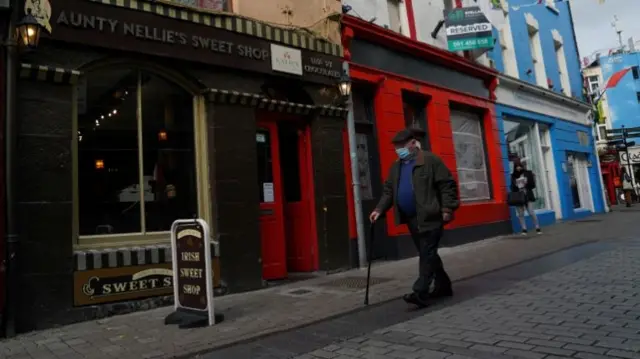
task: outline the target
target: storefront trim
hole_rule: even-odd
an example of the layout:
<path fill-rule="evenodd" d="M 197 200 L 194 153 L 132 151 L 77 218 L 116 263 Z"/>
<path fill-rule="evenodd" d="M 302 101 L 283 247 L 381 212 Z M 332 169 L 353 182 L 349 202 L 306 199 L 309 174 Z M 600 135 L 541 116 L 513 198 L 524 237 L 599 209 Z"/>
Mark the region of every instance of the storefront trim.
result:
<path fill-rule="evenodd" d="M 590 125 L 589 120 L 587 115 L 591 108 L 588 104 L 577 100 L 531 84 L 525 81 L 504 75 L 499 75 L 499 84 L 496 90 L 496 97 L 498 103 L 536 113 L 588 126 Z"/>
<path fill-rule="evenodd" d="M 64 84 L 73 84 L 77 83 L 78 79 L 81 75 L 80 71 L 56 67 L 45 66 L 22 63 L 19 75 L 21 79 L 28 79 Z"/>
<path fill-rule="evenodd" d="M 233 14 L 209 12 L 204 10 L 199 11 L 195 9 L 186 8 L 176 5 L 159 2 L 140 0 L 88 0 L 92 2 L 146 12 L 179 20 L 188 21 L 198 24 L 218 28 L 285 44 L 289 46 L 310 50 L 336 56 L 343 56 L 343 51 L 341 46 L 322 39 L 311 37 L 293 30 L 278 28 L 259 21 Z"/>
<path fill-rule="evenodd" d="M 467 60 L 456 54 L 442 49 L 419 42 L 390 30 L 356 17 L 347 15 L 343 17 L 342 21 L 343 29 L 342 39 L 343 43 L 345 60 L 351 60 L 351 55 L 348 50 L 352 40 L 356 38 L 373 42 L 384 46 L 392 50 L 403 52 L 407 52 L 423 59 L 429 59 L 429 61 L 449 68 L 453 68 L 468 75 L 485 80 L 488 88 L 491 89 L 491 83 L 495 82 L 496 77 L 498 73 L 494 70 L 477 64 Z"/>
<path fill-rule="evenodd" d="M 265 110 L 271 112 L 277 112 L 295 115 L 301 115 L 305 116 L 315 111 L 319 112 L 320 116 L 345 118 L 348 113 L 348 108 L 326 105 L 318 106 L 291 102 L 266 98 L 264 95 L 234 91 L 215 89 L 208 89 L 207 92 L 209 101 L 216 103 L 244 106 Z"/>

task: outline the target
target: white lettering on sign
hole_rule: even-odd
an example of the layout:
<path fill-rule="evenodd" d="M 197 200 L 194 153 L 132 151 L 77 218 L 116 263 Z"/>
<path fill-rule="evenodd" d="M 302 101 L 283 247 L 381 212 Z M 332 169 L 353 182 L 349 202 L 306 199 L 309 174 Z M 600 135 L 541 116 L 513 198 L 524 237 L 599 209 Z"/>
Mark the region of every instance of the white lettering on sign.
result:
<path fill-rule="evenodd" d="M 469 34 L 481 32 L 492 32 L 492 27 L 490 23 L 479 23 L 477 24 L 465 25 L 451 26 L 446 28 L 446 32 L 447 36 Z"/>

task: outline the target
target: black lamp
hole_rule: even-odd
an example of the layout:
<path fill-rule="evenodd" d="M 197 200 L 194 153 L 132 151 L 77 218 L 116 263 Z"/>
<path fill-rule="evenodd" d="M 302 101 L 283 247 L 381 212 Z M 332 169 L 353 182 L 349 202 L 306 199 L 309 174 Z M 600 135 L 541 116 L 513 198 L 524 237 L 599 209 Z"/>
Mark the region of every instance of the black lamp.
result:
<path fill-rule="evenodd" d="M 36 49 L 39 43 L 40 35 L 42 28 L 42 26 L 31 13 L 31 9 L 27 9 L 27 14 L 16 25 L 16 34 L 18 42 L 18 45 L 28 50 L 32 50 Z"/>
<path fill-rule="evenodd" d="M 351 80 L 349 76 L 346 72 L 343 72 L 343 73 L 339 80 L 338 84 L 338 88 L 340 93 L 343 98 L 348 98 L 351 94 L 351 89 L 352 85 Z"/>

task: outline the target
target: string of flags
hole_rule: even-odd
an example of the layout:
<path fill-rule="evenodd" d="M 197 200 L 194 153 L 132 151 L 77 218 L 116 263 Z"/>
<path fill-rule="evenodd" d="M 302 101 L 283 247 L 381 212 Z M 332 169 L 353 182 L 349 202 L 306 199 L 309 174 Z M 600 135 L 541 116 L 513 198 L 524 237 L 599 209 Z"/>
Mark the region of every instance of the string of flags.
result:
<path fill-rule="evenodd" d="M 512 5 L 511 8 L 512 10 L 517 11 L 522 8 L 534 7 L 535 6 L 542 5 L 546 5 L 547 2 L 552 2 L 556 3 L 561 2 L 568 2 L 572 0 L 550 0 L 552 1 L 544 0 L 532 0 L 534 1 L 528 4 L 518 5 Z M 501 1 L 503 0 L 490 0 L 493 9 L 500 9 L 502 8 Z M 600 5 L 604 4 L 606 0 L 597 0 Z"/>

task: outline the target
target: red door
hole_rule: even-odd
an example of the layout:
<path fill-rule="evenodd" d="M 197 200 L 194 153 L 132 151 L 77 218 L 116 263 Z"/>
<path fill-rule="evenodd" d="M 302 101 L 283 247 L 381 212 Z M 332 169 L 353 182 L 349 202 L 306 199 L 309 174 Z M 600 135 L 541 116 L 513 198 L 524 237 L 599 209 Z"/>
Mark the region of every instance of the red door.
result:
<path fill-rule="evenodd" d="M 280 133 L 284 134 L 280 148 L 285 152 L 281 158 L 286 162 L 282 164 L 282 172 L 285 177 L 283 181 L 285 185 L 285 201 L 284 199 L 286 238 L 287 262 L 289 272 L 310 272 L 318 269 L 317 240 L 315 225 L 313 178 L 313 170 L 310 152 L 309 127 L 294 121 L 286 122 L 282 121 Z"/>
<path fill-rule="evenodd" d="M 265 122 L 259 121 L 256 136 L 258 163 L 258 180 L 260 196 L 260 228 L 262 255 L 263 279 L 268 280 L 287 278 L 287 262 L 282 187 L 280 167 L 279 144 L 277 126 L 275 122 Z"/>

